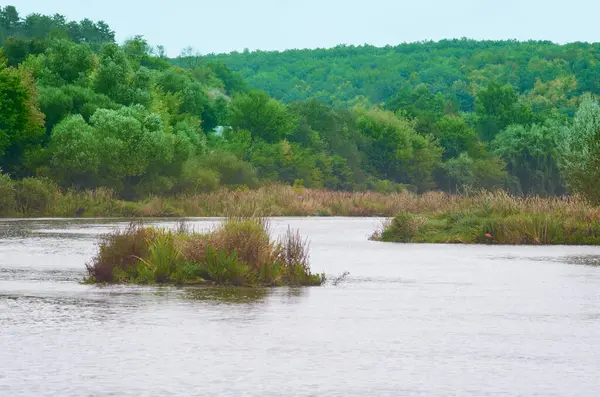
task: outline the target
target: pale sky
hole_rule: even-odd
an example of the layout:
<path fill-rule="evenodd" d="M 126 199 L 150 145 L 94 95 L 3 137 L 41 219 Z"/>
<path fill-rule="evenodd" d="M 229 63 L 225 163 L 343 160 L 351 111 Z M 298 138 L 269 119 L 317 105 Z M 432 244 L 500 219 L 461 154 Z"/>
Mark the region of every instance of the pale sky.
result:
<path fill-rule="evenodd" d="M 60 13 L 73 20 L 87 18 L 106 21 L 116 31 L 119 42 L 140 33 L 153 45 L 164 45 L 170 56 L 176 56 L 185 46 L 191 46 L 202 53 L 240 51 L 244 49 L 279 50 L 294 48 L 332 47 L 338 44 L 370 44 L 378 46 L 408 42 L 449 38 L 548 40 L 560 43 L 579 41 L 600 41 L 597 19 L 600 14 L 600 0 L 324 0 L 70 0 L 5 0 L 5 4 L 15 5 L 22 15 L 34 12 L 45 14 Z"/>

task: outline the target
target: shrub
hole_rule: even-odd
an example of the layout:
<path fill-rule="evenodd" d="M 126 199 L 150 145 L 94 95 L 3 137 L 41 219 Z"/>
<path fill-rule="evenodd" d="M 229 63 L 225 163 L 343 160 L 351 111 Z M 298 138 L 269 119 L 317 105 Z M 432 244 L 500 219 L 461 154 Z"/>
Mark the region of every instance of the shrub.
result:
<path fill-rule="evenodd" d="M 402 212 L 395 217 L 384 229 L 381 235 L 381 239 L 385 241 L 406 242 L 410 242 L 418 235 L 423 232 L 426 227 L 428 222 L 427 219 L 421 216 L 406 212 Z"/>
<path fill-rule="evenodd" d="M 201 160 L 204 167 L 214 171 L 220 175 L 220 183 L 224 185 L 237 186 L 246 186 L 252 188 L 258 186 L 258 180 L 256 172 L 250 164 L 239 159 L 235 156 L 226 152 L 217 151 L 210 154 Z"/>
<path fill-rule="evenodd" d="M 14 212 L 16 207 L 15 192 L 15 188 L 14 183 L 9 176 L 9 175 L 1 173 L 1 168 L 0 170 L 0 215 L 8 215 Z"/>
<path fill-rule="evenodd" d="M 174 190 L 178 193 L 196 194 L 216 191 L 219 187 L 220 181 L 220 177 L 218 172 L 214 170 L 205 168 L 201 165 L 197 163 L 187 162 L 183 168 L 179 183 Z"/>
<path fill-rule="evenodd" d="M 25 215 L 45 215 L 53 204 L 57 195 L 58 189 L 57 185 L 48 179 L 42 178 L 25 178 L 15 183 L 16 191 L 16 203 L 18 211 Z"/>

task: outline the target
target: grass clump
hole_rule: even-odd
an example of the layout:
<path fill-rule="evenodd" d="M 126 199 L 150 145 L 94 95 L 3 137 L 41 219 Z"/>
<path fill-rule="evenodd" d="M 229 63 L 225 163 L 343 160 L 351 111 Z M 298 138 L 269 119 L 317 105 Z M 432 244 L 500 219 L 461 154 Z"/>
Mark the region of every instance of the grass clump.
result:
<path fill-rule="evenodd" d="M 407 211 L 401 212 L 390 221 L 384 224 L 382 230 L 375 232 L 371 239 L 389 242 L 422 243 L 508 244 L 515 245 L 600 245 L 600 215 L 596 209 L 574 198 L 561 198 L 545 199 L 533 197 L 513 197 L 500 192 L 495 194 L 484 192 L 428 211 L 419 213 Z"/>
<path fill-rule="evenodd" d="M 407 243 L 412 241 L 417 236 L 422 233 L 428 222 L 427 218 L 407 212 L 401 212 L 386 225 L 378 238 L 384 241 L 405 242 Z"/>
<path fill-rule="evenodd" d="M 325 276 L 312 273 L 309 266 L 308 243 L 300 237 L 299 233 L 288 230 L 284 237 L 276 241 L 271 239 L 267 222 L 259 218 L 229 218 L 208 233 L 195 233 L 184 227 L 178 227 L 175 231 L 148 227 L 138 224 L 131 224 L 127 229 L 109 234 L 100 239 L 98 253 L 87 266 L 88 274 L 87 283 L 96 283 L 175 284 L 179 285 L 210 284 L 253 287 L 260 286 L 320 286 L 325 280 Z"/>

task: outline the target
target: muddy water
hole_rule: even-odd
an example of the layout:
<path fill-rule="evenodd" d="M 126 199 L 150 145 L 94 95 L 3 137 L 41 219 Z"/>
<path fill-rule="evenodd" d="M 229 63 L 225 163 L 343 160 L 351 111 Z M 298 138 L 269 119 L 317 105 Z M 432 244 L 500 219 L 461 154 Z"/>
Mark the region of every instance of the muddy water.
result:
<path fill-rule="evenodd" d="M 64 220 L 0 221 L 0 396 L 445 396 L 600 396 L 600 266 L 600 247 L 514 247 L 399 245 L 371 242 L 366 238 L 380 221 L 372 219 L 293 219 L 273 220 L 274 233 L 283 232 L 289 223 L 311 239 L 312 270 L 334 275 L 349 271 L 350 275 L 342 284 L 315 288 L 262 290 L 107 287 L 81 286 L 85 263 L 94 252 L 96 236 L 126 223 L 103 220 L 74 221 Z M 207 228 L 212 221 L 194 220 L 194 228 Z"/>

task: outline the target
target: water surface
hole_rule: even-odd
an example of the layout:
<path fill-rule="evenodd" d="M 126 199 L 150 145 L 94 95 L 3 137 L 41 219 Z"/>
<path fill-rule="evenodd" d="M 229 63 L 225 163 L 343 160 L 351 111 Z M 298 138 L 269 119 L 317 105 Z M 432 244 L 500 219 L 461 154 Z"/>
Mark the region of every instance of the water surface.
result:
<path fill-rule="evenodd" d="M 282 218 L 271 221 L 275 233 L 283 233 L 289 224 L 311 239 L 312 270 L 334 275 L 349 271 L 350 275 L 342 284 L 314 288 L 259 290 L 87 286 L 79 284 L 85 273 L 85 263 L 94 254 L 97 235 L 128 224 L 117 220 L 0 220 L 0 396 L 445 396 L 600 396 L 600 266 L 600 247 L 543 247 L 399 245 L 367 241 L 367 237 L 381 222 L 376 219 L 313 218 Z M 208 229 L 215 220 L 193 220 L 193 228 Z M 156 224 L 173 226 L 173 222 L 155 220 Z"/>

